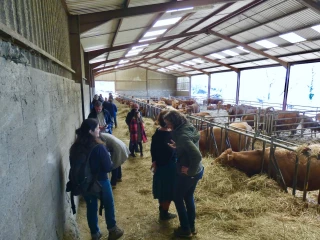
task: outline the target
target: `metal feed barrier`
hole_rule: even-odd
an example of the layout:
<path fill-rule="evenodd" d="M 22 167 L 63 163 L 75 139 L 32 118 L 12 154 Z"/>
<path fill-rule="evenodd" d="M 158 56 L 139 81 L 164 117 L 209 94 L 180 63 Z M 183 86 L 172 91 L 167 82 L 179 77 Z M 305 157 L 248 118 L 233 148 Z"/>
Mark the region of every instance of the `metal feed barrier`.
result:
<path fill-rule="evenodd" d="M 241 147 L 241 138 L 243 137 L 252 139 L 251 149 L 253 150 L 256 141 L 259 140 L 263 143 L 262 156 L 264 156 L 266 145 L 268 144 L 270 148 L 269 161 L 267 172 L 270 178 L 271 168 L 274 168 L 276 173 L 276 180 L 285 191 L 288 192 L 287 187 L 278 164 L 278 161 L 275 156 L 275 152 L 276 148 L 282 148 L 296 153 L 295 169 L 293 179 L 292 193 L 295 197 L 297 188 L 297 178 L 299 161 L 299 157 L 296 151 L 298 145 L 281 139 L 277 138 L 277 131 L 274 131 L 275 127 L 284 126 L 286 125 L 277 125 L 275 121 L 275 117 L 274 113 L 268 114 L 263 114 L 260 108 L 257 114 L 249 114 L 255 116 L 253 121 L 254 121 L 255 131 L 245 131 L 229 126 L 229 123 L 219 123 L 207 121 L 204 117 L 198 117 L 190 115 L 187 115 L 188 120 L 193 123 L 196 128 L 200 130 L 202 126 L 206 125 L 206 139 L 208 139 L 206 149 L 209 150 L 212 146 L 214 149 L 215 156 L 219 156 L 222 152 L 222 141 L 224 140 L 227 148 L 231 147 L 228 135 L 229 132 L 233 132 L 239 134 L 239 150 Z M 163 110 L 147 103 L 138 101 L 134 99 L 125 97 L 121 97 L 121 98 L 137 103 L 145 109 L 145 116 L 155 120 L 157 115 Z M 303 201 L 307 200 L 306 199 L 311 160 L 314 157 L 307 151 L 302 153 L 308 158 L 303 190 Z M 218 149 L 218 145 L 213 132 L 212 127 L 218 127 L 222 129 L 220 137 L 220 149 Z M 264 159 L 261 165 L 261 174 L 263 171 Z M 264 122 L 259 121 L 262 115 L 264 116 Z M 307 111 L 317 113 L 318 110 L 314 111 Z M 249 150 L 247 145 L 245 150 Z M 260 123 L 262 126 L 259 130 Z M 302 116 L 306 114 L 305 111 Z M 242 115 L 246 117 L 246 114 Z M 291 131 L 291 129 L 285 131 Z M 225 134 L 224 138 L 222 136 Z"/>

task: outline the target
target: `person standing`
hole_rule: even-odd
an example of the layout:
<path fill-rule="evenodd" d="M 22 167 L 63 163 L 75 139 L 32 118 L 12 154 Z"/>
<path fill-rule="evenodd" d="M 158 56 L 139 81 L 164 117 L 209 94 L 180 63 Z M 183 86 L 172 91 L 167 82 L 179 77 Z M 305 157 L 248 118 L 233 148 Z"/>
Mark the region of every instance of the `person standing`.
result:
<path fill-rule="evenodd" d="M 196 234 L 195 223 L 196 209 L 195 211 L 194 192 L 198 182 L 203 176 L 204 168 L 201 162 L 202 158 L 199 148 L 199 143 L 200 135 L 193 125 L 189 122 L 183 114 L 173 110 L 164 115 L 164 121 L 166 124 L 167 128 L 172 129 L 172 134 L 173 140 L 167 144 L 171 147 L 176 149 L 177 157 L 177 177 L 174 190 L 174 196 L 173 198 L 179 218 L 180 226 L 174 230 L 174 235 L 177 237 L 190 237 L 194 234 Z"/>
<path fill-rule="evenodd" d="M 171 148 L 168 144 L 172 139 L 171 133 L 171 129 L 168 129 L 163 119 L 163 117 L 168 111 L 164 111 L 166 110 L 160 112 L 157 119 L 160 126 L 156 131 L 152 137 L 151 147 L 150 152 L 151 150 L 152 163 L 151 168 L 154 172 L 153 179 L 152 190 L 154 199 L 158 199 L 159 205 L 159 216 L 160 220 L 169 220 L 176 217 L 176 215 L 168 212 L 173 196 L 174 187 L 176 172 L 176 159 L 175 150 Z"/>
<path fill-rule="evenodd" d="M 141 158 L 143 156 L 143 152 L 142 141 L 143 143 L 147 142 L 147 137 L 144 128 L 143 122 L 141 117 L 140 112 L 136 111 L 134 114 L 133 118 L 132 118 L 129 126 L 130 136 L 130 145 L 129 149 L 132 157 L 136 157 L 135 153 L 134 155 L 135 148 L 136 150 L 137 145 L 139 145 L 140 153 Z"/>
<path fill-rule="evenodd" d="M 117 109 L 116 105 L 111 101 L 114 101 L 109 98 L 109 99 L 108 101 L 106 97 L 105 100 L 103 103 L 103 108 L 107 110 L 110 114 L 113 122 L 114 122 L 115 126 L 115 128 L 117 128 L 117 124 L 116 117 Z"/>
<path fill-rule="evenodd" d="M 88 118 L 94 118 L 98 120 L 99 124 L 100 131 L 112 134 L 112 130 L 113 124 L 110 113 L 106 110 L 102 108 L 102 104 L 100 101 L 96 101 L 94 107 L 91 112 L 88 116 Z"/>
<path fill-rule="evenodd" d="M 114 201 L 110 183 L 107 173 L 111 171 L 113 163 L 111 162 L 110 155 L 103 143 L 99 138 L 99 133 L 100 131 L 98 121 L 95 119 L 90 118 L 83 121 L 80 128 L 76 130 L 77 137 L 74 144 L 70 147 L 70 163 L 77 160 L 77 156 L 79 152 L 84 150 L 89 151 L 89 149 L 93 149 L 89 159 L 90 169 L 93 176 L 97 175 L 99 183 L 101 184 L 102 190 L 102 203 L 105 209 L 105 218 L 109 235 L 108 240 L 115 240 L 119 238 L 123 235 L 124 231 L 117 226 L 115 216 Z M 85 195 L 84 198 L 86 202 L 87 212 L 87 219 L 91 234 L 92 239 L 96 240 L 100 239 L 102 235 L 99 228 L 97 212 L 98 208 L 98 198 L 93 195 Z"/>
<path fill-rule="evenodd" d="M 129 135 L 130 133 L 130 123 L 133 117 L 134 117 L 135 111 L 136 113 L 139 109 L 139 105 L 137 103 L 133 103 L 135 104 L 132 104 L 131 110 L 127 115 L 125 121 L 128 126 L 129 130 Z M 139 152 L 138 146 L 137 144 L 134 150 L 134 152 Z M 129 143 L 129 150 L 131 145 L 131 140 Z M 131 155 L 132 156 L 135 154 Z M 141 118 L 142 120 L 142 117 Z"/>

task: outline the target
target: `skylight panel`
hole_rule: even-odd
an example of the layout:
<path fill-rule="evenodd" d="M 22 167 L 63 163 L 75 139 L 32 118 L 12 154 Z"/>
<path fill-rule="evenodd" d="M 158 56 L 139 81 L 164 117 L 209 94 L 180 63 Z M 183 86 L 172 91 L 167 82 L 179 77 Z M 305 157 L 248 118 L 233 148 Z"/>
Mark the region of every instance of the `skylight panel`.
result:
<path fill-rule="evenodd" d="M 210 55 L 212 56 L 219 59 L 224 59 L 225 57 L 219 54 L 215 53 Z"/>
<path fill-rule="evenodd" d="M 180 64 L 182 64 L 188 66 L 192 65 L 196 65 L 196 63 L 192 61 L 186 61 Z"/>
<path fill-rule="evenodd" d="M 138 41 L 141 42 L 142 42 L 154 40 L 157 38 L 155 37 L 154 38 L 142 39 Z"/>
<path fill-rule="evenodd" d="M 161 69 L 157 69 L 157 71 L 163 72 L 167 72 L 167 70 L 163 68 L 159 68 Z"/>
<path fill-rule="evenodd" d="M 130 61 L 128 60 L 120 60 L 118 64 L 122 64 L 127 63 Z"/>
<path fill-rule="evenodd" d="M 154 27 L 159 27 L 163 26 L 170 25 L 177 23 L 181 18 L 182 17 L 176 17 L 174 18 L 166 19 L 157 21 L 153 26 Z"/>
<path fill-rule="evenodd" d="M 231 56 L 235 56 L 239 55 L 239 54 L 230 50 L 225 50 L 222 52 Z"/>
<path fill-rule="evenodd" d="M 249 53 L 251 51 L 246 50 L 244 47 L 240 46 L 236 48 L 239 48 L 237 49 L 244 51 L 244 52 L 248 52 Z"/>
<path fill-rule="evenodd" d="M 161 30 L 151 31 L 146 33 L 143 37 L 149 37 L 163 34 L 167 29 L 163 29 Z"/>
<path fill-rule="evenodd" d="M 256 42 L 255 43 L 269 49 L 270 48 L 276 47 L 279 46 L 267 40 L 261 40 Z"/>
<path fill-rule="evenodd" d="M 312 29 L 313 29 L 320 33 L 320 25 L 315 25 L 317 26 L 313 26 Z"/>
<path fill-rule="evenodd" d="M 168 13 L 180 11 L 192 10 L 194 8 L 192 7 L 185 7 L 187 8 L 175 9 L 174 9 L 166 11 Z"/>
<path fill-rule="evenodd" d="M 198 63 L 204 63 L 204 61 L 202 59 L 198 58 L 196 59 L 192 59 L 191 61 Z"/>
<path fill-rule="evenodd" d="M 149 45 L 150 44 L 142 44 L 144 45 L 140 45 L 132 47 L 132 50 L 145 47 Z"/>
<path fill-rule="evenodd" d="M 292 32 L 291 33 L 283 34 L 278 36 L 286 40 L 287 41 L 292 42 L 290 43 L 295 43 L 305 41 L 306 39 Z"/>

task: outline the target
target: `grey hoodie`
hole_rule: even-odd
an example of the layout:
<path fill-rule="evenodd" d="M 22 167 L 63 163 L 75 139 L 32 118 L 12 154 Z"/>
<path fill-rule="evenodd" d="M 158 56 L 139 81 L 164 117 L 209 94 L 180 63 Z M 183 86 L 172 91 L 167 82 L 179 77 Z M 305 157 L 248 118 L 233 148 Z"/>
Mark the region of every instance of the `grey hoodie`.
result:
<path fill-rule="evenodd" d="M 183 166 L 188 167 L 188 176 L 194 176 L 201 172 L 203 168 L 203 166 L 201 162 L 202 158 L 201 154 L 199 150 L 199 142 L 200 136 L 198 132 L 193 125 L 187 122 L 187 123 L 181 125 L 175 129 L 172 133 L 173 139 L 176 143 L 177 159 L 177 169 L 179 174 L 181 174 L 181 167 Z"/>

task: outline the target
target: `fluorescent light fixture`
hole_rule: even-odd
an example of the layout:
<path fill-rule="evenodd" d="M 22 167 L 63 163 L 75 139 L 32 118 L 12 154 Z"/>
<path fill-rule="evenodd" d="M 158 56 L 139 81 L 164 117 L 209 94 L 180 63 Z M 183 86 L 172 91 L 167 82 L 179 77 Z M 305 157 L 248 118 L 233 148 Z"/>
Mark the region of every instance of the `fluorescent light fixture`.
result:
<path fill-rule="evenodd" d="M 320 33 L 320 25 L 315 25 L 317 26 L 313 26 L 312 29 L 313 29 Z"/>
<path fill-rule="evenodd" d="M 176 23 L 182 18 L 180 17 L 176 17 L 174 18 L 166 19 L 157 21 L 153 26 L 154 27 L 158 27 L 162 26 L 171 25 Z"/>
<path fill-rule="evenodd" d="M 278 36 L 292 43 L 295 43 L 305 41 L 306 39 L 300 36 L 295 33 L 291 32 L 292 33 L 283 34 Z"/>
<path fill-rule="evenodd" d="M 149 37 L 163 34 L 167 29 L 163 29 L 161 30 L 151 31 L 146 33 L 143 37 Z"/>
<path fill-rule="evenodd" d="M 231 56 L 235 56 L 239 55 L 239 54 L 230 50 L 225 50 L 222 52 Z"/>
<path fill-rule="evenodd" d="M 219 59 L 224 59 L 225 57 L 219 54 L 215 53 L 210 55 L 212 56 Z"/>
<path fill-rule="evenodd" d="M 203 63 L 205 62 L 201 59 L 197 58 L 198 59 L 192 59 L 191 61 L 198 63 Z"/>
<path fill-rule="evenodd" d="M 150 44 L 142 44 L 144 45 L 140 45 L 132 47 L 132 50 L 144 47 L 148 46 Z"/>
<path fill-rule="evenodd" d="M 120 60 L 118 64 L 123 64 L 129 62 L 129 60 Z"/>
<path fill-rule="evenodd" d="M 237 48 L 245 52 L 249 52 L 247 53 L 251 52 L 247 50 L 243 47 L 240 46 L 238 47 Z"/>
<path fill-rule="evenodd" d="M 192 10 L 194 8 L 192 7 L 185 7 L 187 8 L 176 9 L 165 11 L 168 13 L 180 11 Z"/>
<path fill-rule="evenodd" d="M 157 38 L 155 37 L 154 38 L 142 39 L 138 41 L 141 42 L 142 42 L 154 40 Z"/>
<path fill-rule="evenodd" d="M 261 41 L 256 41 L 255 43 L 269 49 L 270 48 L 276 47 L 279 46 L 267 40 L 259 40 Z"/>

